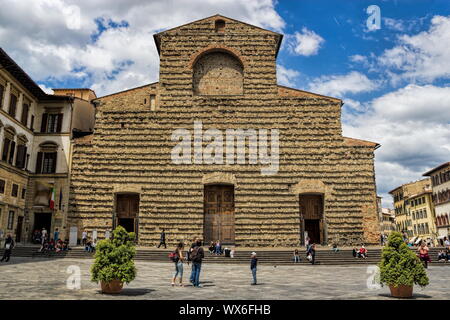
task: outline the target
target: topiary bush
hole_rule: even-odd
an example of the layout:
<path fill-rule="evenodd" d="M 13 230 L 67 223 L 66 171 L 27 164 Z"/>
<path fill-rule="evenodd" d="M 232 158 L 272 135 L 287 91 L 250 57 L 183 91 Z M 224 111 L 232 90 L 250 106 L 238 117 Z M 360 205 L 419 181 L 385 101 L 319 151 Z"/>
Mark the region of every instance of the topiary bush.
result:
<path fill-rule="evenodd" d="M 135 279 L 136 273 L 136 269 L 134 265 L 134 258 L 136 251 L 134 242 L 135 238 L 135 232 L 128 233 L 122 226 L 118 226 L 113 232 L 111 239 L 102 240 L 97 243 L 94 263 L 91 268 L 91 280 L 94 282 L 104 281 L 102 282 L 110 282 L 113 280 L 119 280 L 123 282 L 128 283 Z"/>
<path fill-rule="evenodd" d="M 414 286 L 412 284 L 417 284 L 422 287 L 424 287 L 429 284 L 429 280 L 422 262 L 420 260 L 414 252 L 407 246 L 403 240 L 401 233 L 397 232 L 392 232 L 388 238 L 388 242 L 382 250 L 381 262 L 379 263 L 380 273 L 380 283 L 390 286 L 398 287 L 400 285 Z"/>

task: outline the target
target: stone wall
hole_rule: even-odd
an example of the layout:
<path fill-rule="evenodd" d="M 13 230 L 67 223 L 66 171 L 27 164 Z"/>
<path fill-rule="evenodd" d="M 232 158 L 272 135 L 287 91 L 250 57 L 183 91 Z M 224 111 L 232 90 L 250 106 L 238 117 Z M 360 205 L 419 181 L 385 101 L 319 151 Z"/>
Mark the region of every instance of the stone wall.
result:
<path fill-rule="evenodd" d="M 158 242 L 160 229 L 165 228 L 170 243 L 203 234 L 203 196 L 204 182 L 216 179 L 222 175 L 235 182 L 235 220 L 236 244 L 246 246 L 298 245 L 300 232 L 299 197 L 300 184 L 319 180 L 320 190 L 315 191 L 324 194 L 324 210 L 327 239 L 336 239 L 341 243 L 377 243 L 379 238 L 373 161 L 375 144 L 342 137 L 340 117 L 342 104 L 340 100 L 282 87 L 276 85 L 276 56 L 280 38 L 278 34 L 225 18 L 226 24 L 224 31 L 216 33 L 213 16 L 160 34 L 155 37 L 160 46 L 160 82 L 99 99 L 94 136 L 81 138 L 76 142 L 73 155 L 71 185 L 70 218 L 81 223 L 88 230 L 98 229 L 100 237 L 112 227 L 115 193 L 128 190 L 140 190 L 139 226 L 139 243 L 152 246 Z M 268 176 L 261 175 L 261 165 L 249 164 L 220 165 L 192 164 L 175 165 L 171 160 L 171 151 L 177 143 L 171 140 L 173 130 L 183 128 L 193 132 L 194 121 L 202 121 L 204 130 L 215 128 L 223 132 L 227 129 L 278 129 L 280 140 L 280 165 L 278 173 Z M 244 67 L 243 94 L 234 96 L 197 96 L 193 94 L 193 67 L 200 56 L 212 48 L 227 50 L 241 60 Z M 157 95 L 157 111 L 152 111 L 144 102 L 144 97 L 152 93 Z"/>

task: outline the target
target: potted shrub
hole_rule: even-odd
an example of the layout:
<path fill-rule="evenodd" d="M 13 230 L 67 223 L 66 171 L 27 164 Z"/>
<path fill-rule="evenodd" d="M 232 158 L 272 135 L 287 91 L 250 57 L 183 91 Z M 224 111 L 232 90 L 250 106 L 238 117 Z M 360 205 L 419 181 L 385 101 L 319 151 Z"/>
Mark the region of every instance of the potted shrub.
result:
<path fill-rule="evenodd" d="M 388 239 L 388 242 L 382 251 L 381 261 L 379 265 L 380 269 L 380 283 L 388 285 L 392 296 L 401 298 L 412 297 L 413 289 L 413 285 L 416 284 L 422 287 L 428 285 L 429 281 L 423 264 L 414 252 L 403 241 L 401 233 L 397 232 L 392 232 Z"/>
<path fill-rule="evenodd" d="M 136 271 L 133 260 L 136 252 L 134 243 L 135 235 L 134 233 L 128 233 L 122 226 L 118 226 L 113 232 L 111 239 L 102 240 L 97 243 L 94 263 L 91 268 L 91 280 L 101 284 L 101 289 L 103 293 L 120 293 L 124 282 L 127 283 L 131 282 L 136 276 Z"/>

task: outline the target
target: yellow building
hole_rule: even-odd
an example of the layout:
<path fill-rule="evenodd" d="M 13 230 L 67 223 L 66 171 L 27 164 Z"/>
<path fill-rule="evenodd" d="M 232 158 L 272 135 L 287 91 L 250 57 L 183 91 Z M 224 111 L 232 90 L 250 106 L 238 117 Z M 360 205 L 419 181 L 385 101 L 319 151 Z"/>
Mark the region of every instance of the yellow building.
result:
<path fill-rule="evenodd" d="M 395 217 L 395 215 L 394 210 L 386 208 L 382 208 L 381 210 L 382 212 L 382 216 L 380 228 L 382 236 L 389 236 L 391 232 L 396 230 Z"/>
<path fill-rule="evenodd" d="M 401 232 L 407 233 L 409 238 L 421 238 L 425 240 L 429 240 L 435 244 L 436 244 L 437 234 L 436 228 L 434 207 L 432 197 L 431 180 L 427 178 L 425 179 L 405 184 L 389 192 L 394 197 L 394 209 L 396 229 Z"/>

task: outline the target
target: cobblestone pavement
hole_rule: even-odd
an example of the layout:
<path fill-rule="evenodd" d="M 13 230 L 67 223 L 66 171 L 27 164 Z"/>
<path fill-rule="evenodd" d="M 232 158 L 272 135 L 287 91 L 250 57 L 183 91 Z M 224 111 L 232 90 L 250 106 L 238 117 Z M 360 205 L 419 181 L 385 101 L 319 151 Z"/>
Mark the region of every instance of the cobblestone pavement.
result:
<path fill-rule="evenodd" d="M 194 299 L 198 300 L 217 299 L 389 299 L 389 288 L 369 289 L 366 284 L 370 276 L 367 266 L 301 266 L 297 265 L 276 267 L 263 265 L 258 268 L 258 285 L 250 286 L 251 273 L 248 265 L 203 264 L 201 278 L 204 288 L 194 288 L 190 284 L 185 287 L 171 287 L 170 282 L 174 266 L 170 263 L 136 262 L 137 270 L 137 278 L 123 289 L 121 295 L 104 295 L 99 292 L 99 285 L 90 281 L 89 268 L 93 260 L 83 259 L 38 259 L 13 257 L 9 263 L 0 263 L 0 299 L 118 299 Z M 431 266 L 428 270 L 430 285 L 423 289 L 418 286 L 414 288 L 415 299 L 450 299 L 450 266 Z M 68 271 L 69 266 L 78 266 L 81 271 L 81 288 L 72 290 L 67 288 L 67 280 L 71 275 Z M 190 267 L 185 265 L 185 281 L 190 276 Z"/>

